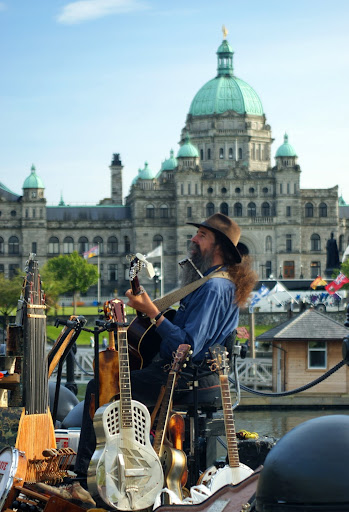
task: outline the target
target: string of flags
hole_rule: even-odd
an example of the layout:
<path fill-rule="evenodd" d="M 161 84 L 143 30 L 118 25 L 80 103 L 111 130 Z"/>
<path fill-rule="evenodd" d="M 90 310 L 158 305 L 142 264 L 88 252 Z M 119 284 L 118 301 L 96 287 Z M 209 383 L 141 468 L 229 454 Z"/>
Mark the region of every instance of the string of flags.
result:
<path fill-rule="evenodd" d="M 92 257 L 100 255 L 99 254 L 99 246 L 97 245 L 86 251 L 83 254 L 84 259 L 88 259 Z"/>

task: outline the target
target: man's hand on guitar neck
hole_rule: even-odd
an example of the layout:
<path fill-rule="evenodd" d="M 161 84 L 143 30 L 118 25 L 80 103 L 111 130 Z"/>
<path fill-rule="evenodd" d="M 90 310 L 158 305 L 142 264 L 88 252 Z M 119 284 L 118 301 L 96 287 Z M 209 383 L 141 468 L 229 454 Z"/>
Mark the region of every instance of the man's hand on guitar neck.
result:
<path fill-rule="evenodd" d="M 156 317 L 160 314 L 159 310 L 154 304 L 147 293 L 147 292 L 143 291 L 143 292 L 137 295 L 133 295 L 132 290 L 130 289 L 125 292 L 125 296 L 130 300 L 127 305 L 133 308 L 137 311 L 146 314 L 150 319 L 154 319 Z M 164 316 L 161 315 L 156 322 L 156 326 L 160 325 L 164 319 Z"/>

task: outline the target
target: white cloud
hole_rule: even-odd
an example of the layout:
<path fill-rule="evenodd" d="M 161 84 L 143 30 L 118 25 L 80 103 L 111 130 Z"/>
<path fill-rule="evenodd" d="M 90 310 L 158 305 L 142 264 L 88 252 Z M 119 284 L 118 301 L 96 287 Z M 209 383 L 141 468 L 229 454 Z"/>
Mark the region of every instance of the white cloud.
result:
<path fill-rule="evenodd" d="M 79 0 L 68 4 L 64 7 L 61 13 L 57 16 L 57 22 L 65 24 L 75 24 L 110 15 L 148 9 L 148 5 L 144 2 L 136 0 Z"/>

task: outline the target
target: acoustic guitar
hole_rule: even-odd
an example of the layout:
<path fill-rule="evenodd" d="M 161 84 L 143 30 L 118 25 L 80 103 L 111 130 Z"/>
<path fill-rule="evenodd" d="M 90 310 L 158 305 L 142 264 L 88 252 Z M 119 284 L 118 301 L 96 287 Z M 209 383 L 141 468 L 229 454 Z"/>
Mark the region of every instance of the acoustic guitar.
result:
<path fill-rule="evenodd" d="M 181 500 L 183 499 L 182 490 L 184 476 L 187 470 L 186 456 L 183 451 L 166 443 L 166 434 L 168 430 L 169 422 L 169 417 L 175 384 L 181 370 L 190 353 L 191 346 L 187 344 L 180 344 L 173 358 L 166 385 L 165 391 L 160 410 L 156 429 L 154 439 L 153 447 L 156 453 L 160 458 L 163 467 L 164 473 L 165 486 L 176 494 Z"/>
<path fill-rule="evenodd" d="M 227 447 L 228 459 L 229 463 L 224 467 L 218 469 L 213 466 L 205 471 L 201 476 L 198 483 L 205 484 L 213 493 L 222 487 L 228 484 L 236 485 L 241 482 L 253 473 L 253 470 L 244 464 L 240 463 L 239 458 L 236 434 L 233 413 L 231 396 L 227 372 L 228 364 L 226 348 L 220 345 L 215 345 L 209 349 L 212 359 L 212 364 L 211 369 L 219 373 L 221 392 Z"/>
<path fill-rule="evenodd" d="M 159 352 L 161 340 L 161 338 L 156 332 L 156 327 L 151 323 L 149 318 L 141 312 L 137 312 L 137 316 L 130 324 L 128 330 L 128 341 L 130 353 L 130 363 L 132 368 L 144 368 L 149 365 L 155 355 Z M 152 264 L 146 260 L 145 256 L 139 253 L 132 257 L 130 261 L 129 278 L 133 295 L 138 295 L 143 292 L 139 282 L 138 275 L 142 269 L 146 269 L 147 273 L 150 277 L 155 275 Z M 169 309 L 162 314 L 172 322 L 175 314 L 175 310 Z"/>
<path fill-rule="evenodd" d="M 109 507 L 124 511 L 139 510 L 147 508 L 153 505 L 157 494 L 161 491 L 163 483 L 163 474 L 161 464 L 159 459 L 150 443 L 150 417 L 148 409 L 141 403 L 131 399 L 130 373 L 127 334 L 127 326 L 125 322 L 124 306 L 123 302 L 116 299 L 114 303 L 114 309 L 117 320 L 120 324 L 117 331 L 119 359 L 120 400 L 104 405 L 96 411 L 93 422 L 96 435 L 96 449 L 93 455 L 88 469 L 87 482 L 90 493 L 94 496 L 100 496 Z"/>

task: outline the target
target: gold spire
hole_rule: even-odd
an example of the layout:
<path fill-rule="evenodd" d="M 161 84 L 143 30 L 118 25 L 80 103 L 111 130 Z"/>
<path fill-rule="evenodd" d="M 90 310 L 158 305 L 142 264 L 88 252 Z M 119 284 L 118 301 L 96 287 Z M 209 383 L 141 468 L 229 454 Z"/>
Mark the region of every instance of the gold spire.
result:
<path fill-rule="evenodd" d="M 222 26 L 223 37 L 225 40 L 228 34 L 228 31 L 225 26 L 225 25 Z"/>

